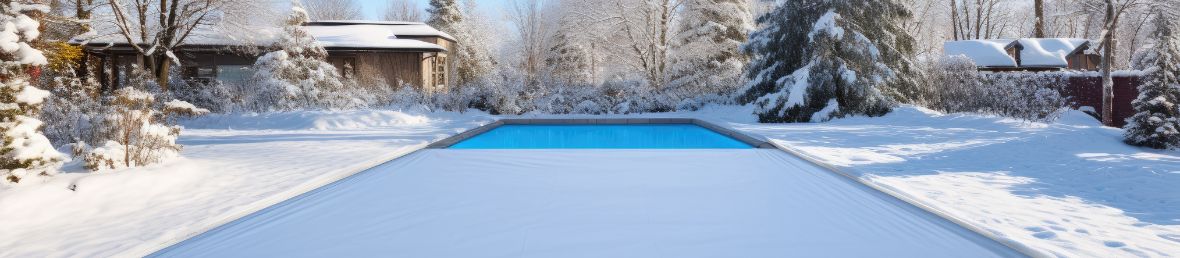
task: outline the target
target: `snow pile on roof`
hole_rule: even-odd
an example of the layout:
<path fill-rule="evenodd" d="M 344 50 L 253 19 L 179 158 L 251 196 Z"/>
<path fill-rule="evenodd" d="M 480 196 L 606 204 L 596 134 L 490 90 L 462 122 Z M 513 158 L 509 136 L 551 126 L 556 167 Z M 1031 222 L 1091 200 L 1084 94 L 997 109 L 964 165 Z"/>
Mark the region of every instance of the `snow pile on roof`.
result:
<path fill-rule="evenodd" d="M 444 32 L 438 30 L 424 23 L 418 22 L 392 21 L 377 21 L 355 20 L 324 20 L 322 21 L 315 21 L 307 23 L 304 27 L 327 27 L 336 26 L 359 25 L 381 25 L 390 29 L 394 35 L 401 36 L 435 36 L 444 38 L 452 41 L 456 41 L 454 37 Z"/>
<path fill-rule="evenodd" d="M 445 51 L 445 48 L 433 43 L 409 39 L 401 39 L 397 37 L 440 37 L 454 41 L 452 36 L 423 23 L 413 22 L 344 21 L 316 21 L 307 24 L 303 27 L 325 47 L 331 48 L 408 49 L 439 51 Z M 274 44 L 283 29 L 276 27 L 260 26 L 248 29 L 252 33 L 230 33 L 211 28 L 204 27 L 194 30 L 184 43 L 191 46 L 227 46 L 232 45 L 253 46 L 268 46 Z M 128 41 L 121 35 L 112 30 L 97 36 L 75 38 L 72 42 L 93 45 L 123 44 Z"/>
<path fill-rule="evenodd" d="M 1023 47 L 1021 54 L 1021 66 L 1035 66 L 1064 67 L 1068 66 L 1068 62 L 1065 57 L 1088 41 L 1084 39 L 1064 38 L 1028 38 L 1017 40 Z"/>
<path fill-rule="evenodd" d="M 446 50 L 438 45 L 422 41 L 406 39 L 398 39 L 393 28 L 402 25 L 379 25 L 365 24 L 363 25 L 310 26 L 304 26 L 304 29 L 310 33 L 323 46 L 328 48 L 337 47 L 360 48 L 392 48 L 415 49 L 425 49 Z"/>
<path fill-rule="evenodd" d="M 984 67 L 1017 67 L 1016 62 L 1005 50 L 1007 44 L 1002 41 L 994 40 L 964 40 L 960 41 L 949 41 L 944 43 L 944 53 L 949 56 L 963 55 L 973 60 L 977 66 Z"/>

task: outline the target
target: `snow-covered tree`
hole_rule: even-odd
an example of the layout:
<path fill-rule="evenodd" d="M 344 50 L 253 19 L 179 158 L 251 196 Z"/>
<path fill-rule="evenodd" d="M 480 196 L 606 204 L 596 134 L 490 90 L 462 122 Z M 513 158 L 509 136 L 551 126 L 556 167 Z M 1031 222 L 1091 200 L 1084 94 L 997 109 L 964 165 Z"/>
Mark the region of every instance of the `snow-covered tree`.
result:
<path fill-rule="evenodd" d="M 797 0 L 783 2 L 779 7 L 757 19 L 763 28 L 751 34 L 750 40 L 742 49 L 754 56 L 746 72 L 749 80 L 739 101 L 758 105 L 756 112 L 762 122 L 798 122 L 819 121 L 847 115 L 861 115 L 878 116 L 889 112 L 896 101 L 905 101 L 917 91 L 914 76 L 915 72 L 909 59 L 913 50 L 913 39 L 899 25 L 911 16 L 903 5 L 891 0 L 877 1 L 851 1 Z"/>
<path fill-rule="evenodd" d="M 454 61 L 451 81 L 453 85 L 461 86 L 481 81 L 492 75 L 495 70 L 495 61 L 491 55 L 492 48 L 489 44 L 492 35 L 487 35 L 487 25 L 483 19 L 473 12 L 478 8 L 473 0 L 461 3 L 457 0 L 430 0 L 428 10 L 429 18 L 426 23 L 439 30 L 450 34 L 457 40 L 456 47 L 449 57 Z"/>
<path fill-rule="evenodd" d="M 672 39 L 670 58 L 668 93 L 679 99 L 690 99 L 705 95 L 732 95 L 742 85 L 742 73 L 748 59 L 740 50 L 740 46 L 746 42 L 748 32 L 752 30 L 753 24 L 749 0 L 687 0 L 684 4 L 677 32 Z"/>
<path fill-rule="evenodd" d="M 422 9 L 419 6 L 416 1 L 406 0 L 393 0 L 387 1 L 387 5 L 382 17 L 388 21 L 403 21 L 420 22 L 425 16 Z"/>
<path fill-rule="evenodd" d="M 39 72 L 40 67 L 48 63 L 42 52 L 30 46 L 30 42 L 37 39 L 40 34 L 38 18 L 49 10 L 47 6 L 26 1 L 0 0 L 0 136 L 2 140 L 0 147 L 0 175 L 4 183 L 17 183 L 29 177 L 52 175 L 60 165 L 64 155 L 56 151 L 48 139 L 40 131 L 42 122 L 36 118 L 41 104 L 52 93 L 37 88 L 30 84 L 30 74 Z"/>
<path fill-rule="evenodd" d="M 283 32 L 273 47 L 276 51 L 268 53 L 258 59 L 254 65 L 255 74 L 253 78 L 265 92 L 256 95 L 257 100 L 251 101 L 261 109 L 291 110 L 305 108 L 348 108 L 356 106 L 345 90 L 346 83 L 336 68 L 326 61 L 327 52 L 310 33 L 303 29 L 301 25 L 309 21 L 308 13 L 296 2 L 283 28 Z"/>
<path fill-rule="evenodd" d="M 582 46 L 573 41 L 569 35 L 574 28 L 567 26 L 561 26 L 554 31 L 550 39 L 550 45 L 544 58 L 545 72 L 548 76 L 551 84 L 570 85 L 582 85 L 591 83 L 591 63 L 588 51 Z"/>
<path fill-rule="evenodd" d="M 363 19 L 364 15 L 360 4 L 355 0 L 303 0 L 306 9 L 314 20 L 356 20 Z"/>
<path fill-rule="evenodd" d="M 173 65 L 180 65 L 176 52 L 186 44 L 190 38 L 198 37 L 193 31 L 199 29 L 211 29 L 218 28 L 218 32 L 232 35 L 239 33 L 253 33 L 249 25 L 254 20 L 267 16 L 269 12 L 259 11 L 270 7 L 271 1 L 209 0 L 107 0 L 102 10 L 110 13 L 101 13 L 94 16 L 100 21 L 92 21 L 92 25 L 114 26 L 117 35 L 127 42 L 136 55 L 135 62 L 144 68 L 150 70 L 163 91 L 169 91 L 169 84 L 172 78 Z"/>
<path fill-rule="evenodd" d="M 1180 37 L 1176 33 L 1177 25 L 1171 16 L 1159 13 L 1155 19 L 1155 29 L 1153 36 L 1155 43 L 1151 48 L 1142 53 L 1137 62 L 1144 72 L 1143 82 L 1139 87 L 1139 96 L 1131 103 L 1136 113 L 1125 127 L 1125 142 L 1132 145 L 1143 146 L 1160 149 L 1180 147 L 1180 106 L 1176 106 L 1180 101 Z"/>

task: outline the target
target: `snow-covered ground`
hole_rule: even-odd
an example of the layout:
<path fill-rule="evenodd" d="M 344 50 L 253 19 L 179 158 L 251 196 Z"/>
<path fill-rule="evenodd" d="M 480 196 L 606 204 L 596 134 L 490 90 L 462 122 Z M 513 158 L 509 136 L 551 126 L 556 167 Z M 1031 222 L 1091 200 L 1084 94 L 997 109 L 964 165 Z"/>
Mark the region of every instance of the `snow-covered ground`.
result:
<path fill-rule="evenodd" d="M 1067 113 L 1057 122 L 1048 124 L 1023 122 L 985 116 L 953 114 L 947 115 L 912 107 L 903 107 L 882 118 L 851 118 L 816 124 L 753 124 L 742 122 L 723 123 L 740 130 L 767 137 L 780 144 L 791 146 L 828 163 L 845 168 L 874 183 L 921 202 L 979 227 L 1048 255 L 1071 257 L 1165 257 L 1180 255 L 1180 152 L 1151 150 L 1121 144 L 1121 130 L 1101 127 L 1096 120 L 1078 112 Z"/>
<path fill-rule="evenodd" d="M 881 118 L 851 118 L 816 124 L 754 124 L 751 108 L 726 106 L 685 113 L 633 115 L 628 117 L 698 117 L 769 139 L 855 172 L 862 178 L 1045 254 L 1073 257 L 1174 256 L 1180 252 L 1180 152 L 1129 147 L 1120 142 L 1120 130 L 1100 127 L 1096 121 L 1079 113 L 1067 113 L 1062 120 L 1051 124 L 1030 123 L 977 115 L 945 115 L 907 106 Z M 429 142 L 494 119 L 481 113 L 458 114 L 384 111 L 353 111 L 349 112 L 305 112 L 256 116 L 214 116 L 186 122 L 187 129 L 180 141 L 186 145 L 182 159 L 145 168 L 98 174 L 66 173 L 45 181 L 0 189 L 0 257 L 99 256 L 148 252 L 210 226 L 217 225 L 424 146 Z M 523 117 L 572 117 L 551 115 L 527 115 Z"/>
<path fill-rule="evenodd" d="M 187 128 L 179 141 L 186 146 L 180 159 L 148 167 L 105 173 L 63 173 L 44 182 L 26 183 L 0 190 L 0 257 L 98 257 L 151 252 L 170 242 L 257 210 L 423 147 L 429 142 L 490 122 L 491 118 L 481 113 L 422 113 L 390 111 L 350 111 L 346 112 L 306 112 L 275 114 L 260 116 L 212 116 L 185 122 Z M 75 191 L 68 190 L 71 185 L 76 185 Z M 80 170 L 75 163 L 71 170 Z"/>

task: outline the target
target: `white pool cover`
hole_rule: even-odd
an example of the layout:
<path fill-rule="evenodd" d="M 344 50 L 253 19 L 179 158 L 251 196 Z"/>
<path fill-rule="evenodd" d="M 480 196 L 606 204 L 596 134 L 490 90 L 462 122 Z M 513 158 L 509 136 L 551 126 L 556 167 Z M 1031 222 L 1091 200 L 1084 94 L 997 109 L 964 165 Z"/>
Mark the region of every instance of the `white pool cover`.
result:
<path fill-rule="evenodd" d="M 1020 255 L 1000 244 L 779 151 L 760 149 L 732 150 L 444 150 L 423 150 L 283 203 L 160 251 L 158 256 L 243 257 L 786 257 L 988 257 Z"/>

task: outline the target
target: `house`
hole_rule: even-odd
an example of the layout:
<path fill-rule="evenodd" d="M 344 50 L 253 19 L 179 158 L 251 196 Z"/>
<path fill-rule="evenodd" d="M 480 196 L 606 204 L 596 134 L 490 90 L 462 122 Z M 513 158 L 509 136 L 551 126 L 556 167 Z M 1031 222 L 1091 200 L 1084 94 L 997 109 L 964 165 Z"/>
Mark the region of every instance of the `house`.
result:
<path fill-rule="evenodd" d="M 412 85 L 426 93 L 446 90 L 449 85 L 448 73 L 452 67 L 447 53 L 454 49 L 456 39 L 423 23 L 411 22 L 356 21 L 316 21 L 302 25 L 328 52 L 327 60 L 340 70 L 342 75 L 349 78 L 363 74 L 379 78 L 391 87 L 399 87 L 404 84 Z M 216 80 L 224 82 L 238 82 L 247 80 L 252 74 L 249 68 L 274 42 L 282 30 L 276 27 L 260 28 L 250 34 L 261 35 L 250 39 L 233 38 L 230 34 L 205 30 L 195 32 L 175 53 L 180 63 L 180 71 L 183 78 L 192 81 L 206 82 Z M 83 66 L 96 65 L 99 74 L 94 75 L 105 89 L 117 88 L 126 79 L 126 73 L 136 61 L 136 52 L 121 35 L 107 35 L 73 42 L 83 46 L 85 55 Z"/>
<path fill-rule="evenodd" d="M 962 55 L 974 61 L 981 71 L 1042 71 L 1071 70 L 1092 71 L 1097 70 L 1101 60 L 1099 55 L 1091 50 L 1092 43 L 1088 40 L 1069 38 L 1024 38 L 1020 39 L 990 39 L 949 41 L 944 43 L 944 53 L 949 56 Z"/>

